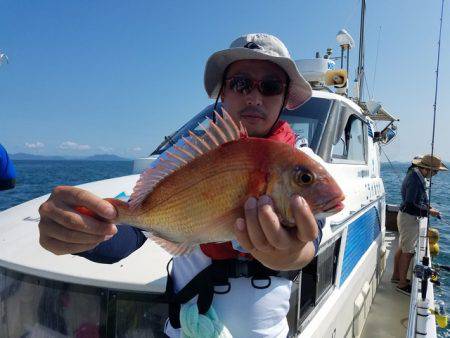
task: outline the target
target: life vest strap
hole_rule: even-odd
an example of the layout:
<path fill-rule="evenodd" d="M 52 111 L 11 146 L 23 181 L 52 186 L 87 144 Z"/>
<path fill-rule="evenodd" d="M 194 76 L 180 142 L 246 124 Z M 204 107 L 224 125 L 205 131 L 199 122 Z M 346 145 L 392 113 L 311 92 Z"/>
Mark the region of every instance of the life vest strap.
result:
<path fill-rule="evenodd" d="M 168 272 L 165 296 L 169 304 L 169 319 L 173 328 L 180 328 L 180 321 L 179 317 L 181 305 L 186 303 L 198 295 L 197 303 L 200 314 L 205 314 L 211 306 L 213 300 L 214 294 L 225 294 L 229 292 L 231 288 L 228 278 L 251 278 L 251 283 L 253 287 L 260 289 L 268 288 L 271 284 L 271 276 L 283 277 L 293 281 L 298 275 L 298 271 L 292 271 L 282 272 L 270 269 L 259 262 L 255 260 L 230 259 L 226 260 L 212 260 L 211 264 L 200 272 L 178 292 L 175 294 L 173 279 Z M 214 290 L 219 286 L 226 286 L 225 291 Z M 258 280 L 268 281 L 262 285 L 259 285 Z"/>

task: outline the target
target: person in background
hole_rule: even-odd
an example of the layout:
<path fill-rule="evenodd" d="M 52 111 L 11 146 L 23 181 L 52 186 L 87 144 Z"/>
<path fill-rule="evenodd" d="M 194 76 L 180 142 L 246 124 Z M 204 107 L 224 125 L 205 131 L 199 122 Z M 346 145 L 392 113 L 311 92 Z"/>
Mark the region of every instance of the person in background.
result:
<path fill-rule="evenodd" d="M 415 157 L 412 162 L 403 181 L 401 189 L 402 201 L 398 214 L 397 219 L 399 234 L 399 247 L 395 255 L 394 262 L 394 269 L 391 281 L 399 284 L 396 289 L 401 292 L 408 295 L 411 293 L 411 286 L 410 281 L 406 278 L 411 260 L 414 255 L 419 233 L 419 227 L 420 223 L 426 221 L 428 215 L 440 218 L 440 212 L 429 205 L 429 201 L 427 193 L 427 186 L 426 179 L 429 179 L 440 171 L 444 171 L 448 170 L 439 157 L 428 155 L 421 157 Z"/>
<path fill-rule="evenodd" d="M 13 164 L 9 157 L 7 152 L 4 147 L 0 143 L 0 190 L 6 190 L 11 189 L 15 187 L 16 177 L 15 169 Z"/>

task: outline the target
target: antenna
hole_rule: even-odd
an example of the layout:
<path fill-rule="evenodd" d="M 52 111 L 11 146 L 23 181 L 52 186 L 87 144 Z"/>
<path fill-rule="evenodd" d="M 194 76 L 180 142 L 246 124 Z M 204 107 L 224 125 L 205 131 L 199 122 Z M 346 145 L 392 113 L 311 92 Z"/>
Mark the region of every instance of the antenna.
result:
<path fill-rule="evenodd" d="M 347 60 L 346 69 L 348 74 L 349 66 L 349 50 L 353 48 L 354 48 L 354 41 L 350 34 L 344 29 L 341 29 L 338 33 L 336 37 L 336 40 L 339 44 L 341 48 L 341 69 L 343 69 L 343 65 L 344 53 L 345 49 L 347 52 Z"/>
<path fill-rule="evenodd" d="M 356 80 L 358 89 L 357 99 L 360 103 L 363 99 L 363 95 L 364 65 L 364 34 L 365 18 L 365 14 L 366 4 L 365 0 L 362 0 L 361 5 L 361 10 L 360 31 L 359 52 L 359 56 L 357 72 Z"/>

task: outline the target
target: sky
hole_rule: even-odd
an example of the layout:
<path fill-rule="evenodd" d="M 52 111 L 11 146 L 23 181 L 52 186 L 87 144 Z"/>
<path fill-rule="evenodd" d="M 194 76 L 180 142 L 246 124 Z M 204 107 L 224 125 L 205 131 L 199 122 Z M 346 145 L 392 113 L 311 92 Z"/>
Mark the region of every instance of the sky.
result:
<path fill-rule="evenodd" d="M 211 102 L 204 91 L 203 76 L 205 62 L 213 52 L 227 48 L 232 40 L 245 33 L 264 32 L 276 35 L 285 43 L 294 59 L 314 58 L 316 50 L 323 54 L 329 46 L 337 57 L 340 53 L 335 38 L 338 31 L 345 27 L 358 45 L 360 0 L 274 1 L 257 0 L 253 1 L 100 1 L 0 0 L 0 50 L 8 55 L 9 63 L 0 67 L 0 141 L 10 153 L 24 152 L 47 155 L 87 155 L 109 153 L 132 158 L 148 155 L 166 135 L 170 134 Z M 419 1 L 368 0 L 366 18 L 366 76 L 370 96 L 381 102 L 388 111 L 400 119 L 397 138 L 383 149 L 392 161 L 403 161 L 430 151 L 440 11 L 441 0 Z M 440 80 L 437 109 L 435 152 L 450 161 L 450 8 L 447 2 L 445 9 L 441 48 Z M 358 56 L 357 47 L 350 52 L 350 80 L 354 79 Z"/>

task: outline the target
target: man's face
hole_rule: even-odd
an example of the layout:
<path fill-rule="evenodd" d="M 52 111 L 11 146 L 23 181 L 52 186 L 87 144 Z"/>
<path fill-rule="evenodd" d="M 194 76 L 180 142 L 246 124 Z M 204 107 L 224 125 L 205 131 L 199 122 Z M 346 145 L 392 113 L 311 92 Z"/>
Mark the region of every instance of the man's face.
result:
<path fill-rule="evenodd" d="M 437 170 L 433 170 L 425 168 L 420 168 L 423 176 L 426 178 L 430 178 L 430 177 L 435 175 L 439 172 Z"/>
<path fill-rule="evenodd" d="M 250 91 L 239 92 L 230 88 L 230 81 L 226 81 L 222 94 L 222 105 L 233 118 L 236 121 L 241 121 L 250 136 L 261 137 L 266 136 L 276 121 L 282 106 L 285 91 L 283 86 L 283 90 L 279 95 L 267 96 L 262 95 L 256 86 Z M 227 79 L 238 76 L 242 76 L 257 81 L 274 79 L 286 84 L 287 77 L 283 70 L 278 66 L 268 61 L 258 60 L 241 60 L 231 64 L 226 75 Z"/>

